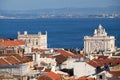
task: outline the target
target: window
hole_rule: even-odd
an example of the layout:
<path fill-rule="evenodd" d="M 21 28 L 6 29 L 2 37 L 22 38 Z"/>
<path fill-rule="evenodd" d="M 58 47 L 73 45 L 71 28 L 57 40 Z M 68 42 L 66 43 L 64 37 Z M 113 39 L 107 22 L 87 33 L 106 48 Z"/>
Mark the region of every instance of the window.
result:
<path fill-rule="evenodd" d="M 29 42 L 30 44 L 30 40 L 29 38 Z"/>
<path fill-rule="evenodd" d="M 38 45 L 38 42 L 36 42 L 36 45 Z"/>
<path fill-rule="evenodd" d="M 100 74 L 99 79 L 102 80 L 103 78 L 102 74 L 101 76 Z"/>
<path fill-rule="evenodd" d="M 1 50 L 0 53 L 1 54 L 3 54 L 5 52 Z"/>

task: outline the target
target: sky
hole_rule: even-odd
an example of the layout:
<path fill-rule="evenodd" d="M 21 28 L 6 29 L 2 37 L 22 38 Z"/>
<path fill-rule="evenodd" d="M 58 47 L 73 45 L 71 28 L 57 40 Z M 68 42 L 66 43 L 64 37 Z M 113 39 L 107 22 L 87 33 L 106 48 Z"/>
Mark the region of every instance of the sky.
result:
<path fill-rule="evenodd" d="M 120 2 L 120 0 L 0 0 L 0 9 L 5 10 L 26 10 L 37 9 L 56 8 L 56 9 L 59 8 L 69 8 L 73 7 L 80 8 L 97 7 L 104 7 L 115 6 L 119 6 Z"/>

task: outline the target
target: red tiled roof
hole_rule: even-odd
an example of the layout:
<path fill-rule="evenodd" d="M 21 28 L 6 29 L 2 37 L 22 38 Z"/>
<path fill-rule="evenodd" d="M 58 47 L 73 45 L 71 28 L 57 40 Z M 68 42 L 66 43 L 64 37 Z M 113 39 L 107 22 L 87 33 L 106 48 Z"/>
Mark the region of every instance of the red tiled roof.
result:
<path fill-rule="evenodd" d="M 120 57 L 119 59 L 115 59 L 109 58 L 111 59 L 108 58 L 106 59 L 94 59 L 87 62 L 89 64 L 93 66 L 94 67 L 98 67 L 99 66 L 100 67 L 104 65 L 105 64 L 109 66 L 111 62 L 112 64 L 113 62 L 113 66 L 116 66 L 119 62 L 120 64 Z"/>
<path fill-rule="evenodd" d="M 22 62 L 19 63 L 25 63 L 33 60 L 29 57 L 28 56 L 24 56 L 16 55 L 14 56 Z"/>
<path fill-rule="evenodd" d="M 53 79 L 54 80 L 60 80 L 61 78 L 61 76 L 60 75 L 53 72 L 47 72 L 47 75 Z"/>
<path fill-rule="evenodd" d="M 24 41 L 20 40 L 3 40 L 5 41 L 0 41 L 0 46 L 15 46 L 24 45 L 26 43 Z"/>
<path fill-rule="evenodd" d="M 86 76 L 83 76 L 77 79 L 78 80 L 97 80 L 95 78 L 91 77 L 87 78 Z"/>
<path fill-rule="evenodd" d="M 6 61 L 12 64 L 16 64 L 20 62 L 13 57 L 14 56 L 8 56 L 10 57 L 6 57 L 5 60 L 8 60 Z"/>
<path fill-rule="evenodd" d="M 39 77 L 38 76 L 37 80 L 54 80 L 52 78 L 46 75 L 43 75 Z"/>
<path fill-rule="evenodd" d="M 31 50 L 33 51 L 31 52 L 41 52 L 50 51 L 50 49 L 40 49 L 36 48 Z"/>
<path fill-rule="evenodd" d="M 100 55 L 102 56 L 98 56 L 98 59 L 107 59 L 108 57 L 109 56 L 104 56 Z"/>
<path fill-rule="evenodd" d="M 51 70 L 52 69 L 45 68 L 44 72 L 45 71 L 46 72 L 50 72 Z"/>
<path fill-rule="evenodd" d="M 83 76 L 77 79 L 78 80 L 86 80 L 88 78 L 85 76 Z"/>
<path fill-rule="evenodd" d="M 62 63 L 67 60 L 67 57 L 61 55 L 57 55 L 56 57 L 55 55 L 56 61 L 56 62 L 61 64 Z"/>
<path fill-rule="evenodd" d="M 110 71 L 108 72 L 114 76 L 120 76 L 120 71 Z"/>
<path fill-rule="evenodd" d="M 0 65 L 4 65 L 2 66 L 6 65 L 9 65 L 9 63 L 8 63 L 2 58 L 0 58 Z"/>
<path fill-rule="evenodd" d="M 85 56 L 85 54 L 83 53 L 79 53 L 81 54 L 76 54 L 74 58 L 84 58 Z"/>
<path fill-rule="evenodd" d="M 113 78 L 108 78 L 108 80 L 120 80 L 120 78 L 118 77 L 111 77 Z"/>
<path fill-rule="evenodd" d="M 86 62 L 90 65 L 91 65 L 96 68 L 96 67 L 100 66 L 98 67 L 103 66 L 101 64 L 91 60 L 92 61 Z"/>
<path fill-rule="evenodd" d="M 76 80 L 78 79 L 72 78 L 68 79 L 71 80 Z"/>
<path fill-rule="evenodd" d="M 0 58 L 0 65 L 8 65 L 19 64 L 26 63 L 32 61 L 31 58 L 30 58 L 26 56 L 21 56 L 18 54 L 15 54 L 11 55 L 1 55 L 3 56 L 7 56 L 4 58 Z"/>
<path fill-rule="evenodd" d="M 95 78 L 89 77 L 91 78 L 87 78 L 87 80 L 97 80 Z"/>
<path fill-rule="evenodd" d="M 58 50 L 54 50 L 59 53 L 60 53 L 60 55 L 67 57 L 71 56 L 72 57 L 76 56 L 71 52 L 60 49 L 56 49 Z"/>

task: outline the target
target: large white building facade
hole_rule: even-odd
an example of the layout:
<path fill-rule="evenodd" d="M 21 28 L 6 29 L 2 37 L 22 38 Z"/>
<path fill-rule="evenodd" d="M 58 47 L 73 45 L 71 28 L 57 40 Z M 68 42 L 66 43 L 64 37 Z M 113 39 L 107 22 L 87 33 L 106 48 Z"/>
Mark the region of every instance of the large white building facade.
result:
<path fill-rule="evenodd" d="M 102 26 L 103 25 L 99 25 L 98 28 L 99 29 L 95 29 L 94 34 L 93 36 L 84 36 L 84 50 L 86 54 L 95 52 L 104 51 L 108 51 L 113 52 L 115 49 L 115 37 L 113 36 L 108 36 L 106 31 L 105 30 Z"/>
<path fill-rule="evenodd" d="M 47 32 L 45 32 L 45 34 L 40 33 L 42 32 L 38 32 L 38 34 L 28 34 L 27 31 L 24 31 L 24 34 L 20 34 L 20 32 L 18 32 L 18 40 L 24 40 L 26 43 L 26 47 L 33 48 L 42 48 L 43 49 L 47 48 Z"/>

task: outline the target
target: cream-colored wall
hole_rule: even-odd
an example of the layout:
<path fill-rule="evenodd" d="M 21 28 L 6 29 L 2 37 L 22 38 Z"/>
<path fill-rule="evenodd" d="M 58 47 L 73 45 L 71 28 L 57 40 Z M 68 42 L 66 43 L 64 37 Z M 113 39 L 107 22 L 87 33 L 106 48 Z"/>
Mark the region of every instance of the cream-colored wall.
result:
<path fill-rule="evenodd" d="M 26 49 L 26 53 L 30 53 L 32 51 L 28 48 L 39 48 L 46 49 L 47 47 L 47 31 L 45 34 L 41 34 L 39 31 L 38 34 L 27 34 L 26 30 L 24 33 L 25 34 L 20 34 L 20 32 L 18 32 L 18 40 L 24 40 L 26 43 L 26 47 L 25 45 Z"/>
<path fill-rule="evenodd" d="M 115 49 L 115 40 L 113 37 L 112 39 L 109 37 L 100 37 L 102 38 L 96 37 L 97 38 L 93 37 L 85 37 L 84 40 L 84 49 L 85 53 L 90 53 L 96 51 L 94 50 L 98 50 L 98 51 L 102 49 L 102 50 L 107 51 L 109 49 L 110 49 L 112 53 Z M 107 38 L 107 39 L 106 40 L 106 38 Z M 111 47 L 111 45 L 112 45 L 112 46 Z"/>

